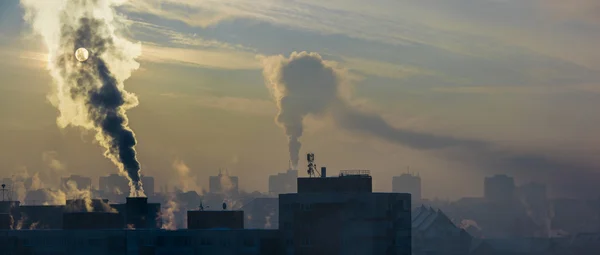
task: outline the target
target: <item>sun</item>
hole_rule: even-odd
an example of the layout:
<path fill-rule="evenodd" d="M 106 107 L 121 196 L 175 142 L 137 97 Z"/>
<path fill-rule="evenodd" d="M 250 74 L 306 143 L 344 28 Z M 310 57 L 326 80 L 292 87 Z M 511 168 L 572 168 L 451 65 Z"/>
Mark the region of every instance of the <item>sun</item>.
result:
<path fill-rule="evenodd" d="M 75 52 L 75 56 L 78 61 L 83 62 L 87 60 L 89 56 L 89 53 L 87 49 L 83 48 L 78 48 Z"/>

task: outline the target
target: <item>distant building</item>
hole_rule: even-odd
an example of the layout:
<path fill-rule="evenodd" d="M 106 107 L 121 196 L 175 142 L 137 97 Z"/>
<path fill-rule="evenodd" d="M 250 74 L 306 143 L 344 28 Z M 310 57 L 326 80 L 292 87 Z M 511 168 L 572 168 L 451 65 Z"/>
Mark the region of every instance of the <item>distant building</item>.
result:
<path fill-rule="evenodd" d="M 297 255 L 310 254 L 387 254 L 411 255 L 411 203 L 410 194 L 390 193 L 372 193 L 372 179 L 367 171 L 343 171 L 338 177 L 298 178 L 298 194 L 279 194 L 279 227 L 286 246 L 286 254 L 293 254 Z"/>
<path fill-rule="evenodd" d="M 297 192 L 297 185 L 298 171 L 296 170 L 289 169 L 287 172 L 269 176 L 269 194 L 276 195 L 288 193 L 293 193 Z"/>
<path fill-rule="evenodd" d="M 514 178 L 510 177 L 506 175 L 497 175 L 490 177 L 486 177 L 484 183 L 484 196 L 488 201 L 495 202 L 501 202 L 506 203 L 514 201 L 515 197 L 515 192 L 516 188 L 515 185 Z"/>
<path fill-rule="evenodd" d="M 103 191 L 108 194 L 129 194 L 129 182 L 126 177 L 115 174 L 111 174 L 107 176 L 101 176 L 99 179 L 99 190 Z"/>
<path fill-rule="evenodd" d="M 413 202 L 420 201 L 422 197 L 421 194 L 421 180 L 420 176 L 406 173 L 408 174 L 403 174 L 399 176 L 394 176 L 392 180 L 392 192 L 397 193 L 410 193 Z"/>
<path fill-rule="evenodd" d="M 253 229 L 278 229 L 279 213 L 279 202 L 278 198 L 274 197 L 265 197 L 263 198 L 256 198 L 244 205 L 242 209 L 245 215 L 244 223 L 246 228 Z"/>
<path fill-rule="evenodd" d="M 226 173 L 225 175 L 220 171 L 218 175 L 209 177 L 209 193 L 221 193 L 238 194 L 238 176 L 230 176 Z"/>
<path fill-rule="evenodd" d="M 13 219 L 12 224 L 12 229 L 61 229 L 65 228 L 72 229 L 84 229 L 113 228 L 118 225 L 122 228 L 129 226 L 133 228 L 144 229 L 155 229 L 161 227 L 162 221 L 160 217 L 160 204 L 152 203 L 147 203 L 147 199 L 145 198 L 127 198 L 127 203 L 123 204 L 108 204 L 108 200 L 94 199 L 87 201 L 79 199 L 67 200 L 64 205 L 20 205 L 14 201 L 7 201 L 0 203 L 0 207 L 4 208 L 0 213 L 9 213 Z M 117 216 L 101 213 L 117 213 L 119 217 L 119 222 L 114 222 Z M 99 222 L 107 223 L 103 227 Z M 7 210 L 6 206 L 13 206 Z M 92 214 L 85 214 L 88 212 L 95 212 Z M 94 221 L 97 216 L 98 222 Z M 67 218 L 68 222 L 63 221 Z"/>
<path fill-rule="evenodd" d="M 444 255 L 462 255 L 469 254 L 472 243 L 472 237 L 464 230 L 456 226 L 441 210 L 437 210 L 423 206 L 412 211 L 412 243 L 413 255 L 427 255 L 431 254 Z"/>
<path fill-rule="evenodd" d="M 73 183 L 74 187 L 79 190 L 84 190 L 91 189 L 92 187 L 92 182 L 91 178 L 83 176 L 77 175 L 72 175 L 70 176 L 61 178 L 61 182 L 62 188 L 67 190 L 71 189 L 70 184 L 71 183 Z"/>

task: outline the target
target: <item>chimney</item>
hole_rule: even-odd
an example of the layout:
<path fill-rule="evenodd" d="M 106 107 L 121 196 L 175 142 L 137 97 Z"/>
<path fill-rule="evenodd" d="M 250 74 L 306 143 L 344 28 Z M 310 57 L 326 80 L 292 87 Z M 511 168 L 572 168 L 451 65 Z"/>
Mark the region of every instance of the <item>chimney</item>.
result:
<path fill-rule="evenodd" d="M 321 176 L 322 178 L 326 178 L 327 177 L 326 172 L 326 167 L 321 167 Z"/>
<path fill-rule="evenodd" d="M 148 206 L 147 197 L 126 197 L 126 224 L 136 229 L 142 229 L 147 228 L 147 221 L 146 217 L 148 214 Z"/>

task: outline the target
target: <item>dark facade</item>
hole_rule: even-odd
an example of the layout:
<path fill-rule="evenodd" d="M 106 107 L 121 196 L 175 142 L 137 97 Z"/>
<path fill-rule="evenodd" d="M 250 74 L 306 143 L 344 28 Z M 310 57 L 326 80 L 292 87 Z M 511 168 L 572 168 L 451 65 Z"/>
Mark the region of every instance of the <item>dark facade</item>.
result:
<path fill-rule="evenodd" d="M 325 192 L 329 193 L 334 192 L 338 192 L 342 193 L 347 192 L 372 192 L 372 177 L 368 175 L 345 175 L 337 177 L 309 178 L 297 178 L 298 186 L 298 193 L 318 193 Z"/>
<path fill-rule="evenodd" d="M 279 194 L 279 228 L 286 247 L 286 254 L 302 255 L 339 254 L 380 254 L 411 255 L 411 199 L 410 194 L 402 193 L 372 193 L 372 178 L 363 171 L 346 172 L 338 177 L 304 178 L 298 178 L 298 194 Z"/>
<path fill-rule="evenodd" d="M 121 229 L 125 227 L 122 216 L 115 212 L 67 212 L 63 214 L 63 229 L 68 230 L 73 230 L 77 229 L 81 230 L 86 229 Z"/>
<path fill-rule="evenodd" d="M 148 204 L 146 197 L 127 197 L 125 208 L 125 214 L 126 224 L 128 228 L 142 229 L 147 228 L 147 224 Z"/>
<path fill-rule="evenodd" d="M 12 228 L 12 217 L 10 214 L 6 213 L 0 213 L 0 230 L 8 230 Z"/>
<path fill-rule="evenodd" d="M 188 211 L 187 213 L 188 229 L 212 229 L 216 228 L 239 229 L 244 229 L 244 211 Z"/>

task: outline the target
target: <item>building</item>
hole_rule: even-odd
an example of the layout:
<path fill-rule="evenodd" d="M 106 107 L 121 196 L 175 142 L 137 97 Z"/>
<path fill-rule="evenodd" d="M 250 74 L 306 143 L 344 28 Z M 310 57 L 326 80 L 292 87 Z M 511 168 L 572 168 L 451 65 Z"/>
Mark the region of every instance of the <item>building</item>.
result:
<path fill-rule="evenodd" d="M 516 188 L 514 178 L 510 177 L 506 175 L 496 175 L 491 177 L 486 177 L 484 181 L 484 196 L 488 201 L 500 203 L 509 203 L 515 200 L 515 192 Z"/>
<path fill-rule="evenodd" d="M 239 229 L 244 229 L 244 211 L 187 211 L 187 225 L 188 229 L 212 229 L 216 228 Z"/>
<path fill-rule="evenodd" d="M 338 177 L 328 177 L 324 174 L 319 178 L 298 178 L 298 194 L 279 194 L 279 227 L 286 246 L 286 254 L 302 255 L 307 254 L 313 255 L 324 254 L 394 254 L 411 255 L 411 203 L 410 194 L 402 193 L 372 193 L 372 181 L 369 171 L 359 171 L 342 171 Z"/>
<path fill-rule="evenodd" d="M 99 179 L 99 185 L 98 189 L 102 191 L 107 194 L 119 194 L 117 195 L 125 194 L 129 194 L 129 182 L 126 177 L 115 174 L 111 174 L 107 176 L 101 176 Z"/>
<path fill-rule="evenodd" d="M 61 178 L 61 187 L 64 189 L 68 190 L 73 188 L 69 185 L 74 185 L 74 188 L 78 189 L 79 190 L 84 190 L 91 189 L 92 187 L 92 182 L 91 178 L 78 175 L 72 175 L 70 176 Z"/>
<path fill-rule="evenodd" d="M 256 198 L 246 204 L 241 208 L 244 212 L 245 217 L 244 220 L 244 224 L 245 228 L 252 229 L 278 229 L 279 227 L 278 223 L 279 219 L 279 202 L 278 198 L 274 197 L 265 197 L 263 198 Z"/>
<path fill-rule="evenodd" d="M 219 193 L 238 194 L 238 176 L 229 176 L 228 174 L 224 174 L 220 171 L 218 175 L 209 177 L 209 193 Z"/>
<path fill-rule="evenodd" d="M 269 176 L 269 194 L 277 196 L 277 195 L 287 193 L 293 193 L 297 192 L 297 185 L 298 171 L 296 170 L 288 169 L 287 172 Z"/>
<path fill-rule="evenodd" d="M 394 176 L 392 180 L 392 192 L 397 193 L 410 193 L 413 203 L 422 199 L 421 192 L 421 180 L 420 176 L 406 173 L 408 174 L 403 174 L 399 176 Z"/>
<path fill-rule="evenodd" d="M 472 243 L 472 237 L 464 230 L 456 226 L 441 210 L 437 210 L 425 206 L 421 206 L 413 211 L 412 216 L 412 247 L 414 255 L 428 255 L 432 254 L 439 255 L 464 255 L 469 253 Z"/>
<path fill-rule="evenodd" d="M 2 248 L 2 254 L 69 254 L 73 255 L 138 254 L 167 254 L 190 255 L 194 254 L 245 255 L 278 255 L 283 253 L 278 230 L 254 230 L 232 229 L 197 230 L 181 230 L 171 231 L 156 229 L 139 230 L 117 229 L 92 229 L 84 230 L 78 229 L 76 230 L 34 230 L 22 231 L 0 230 L 0 244 Z"/>
<path fill-rule="evenodd" d="M 128 198 L 126 204 L 108 204 L 107 200 L 96 199 L 88 200 L 67 200 L 65 205 L 23 205 L 12 207 L 8 210 L 0 213 L 8 213 L 12 219 L 11 229 L 21 229 L 25 230 L 42 229 L 62 229 L 66 226 L 71 229 L 80 228 L 92 228 L 99 222 L 94 222 L 94 217 L 100 217 L 97 221 L 106 221 L 113 220 L 118 216 L 120 220 L 118 224 L 108 223 L 103 227 L 119 225 L 123 228 L 128 227 L 142 229 L 153 229 L 160 228 L 162 224 L 160 217 L 160 204 L 152 203 L 147 203 L 146 198 Z M 109 215 L 104 213 L 117 213 L 117 215 Z M 75 220 L 83 220 L 77 224 Z M 82 225 L 80 227 L 74 226 L 78 224 Z M 6 207 L 1 203 L 0 207 Z M 64 222 L 65 218 L 70 222 Z M 103 226 L 99 226 L 95 228 L 100 228 Z"/>

